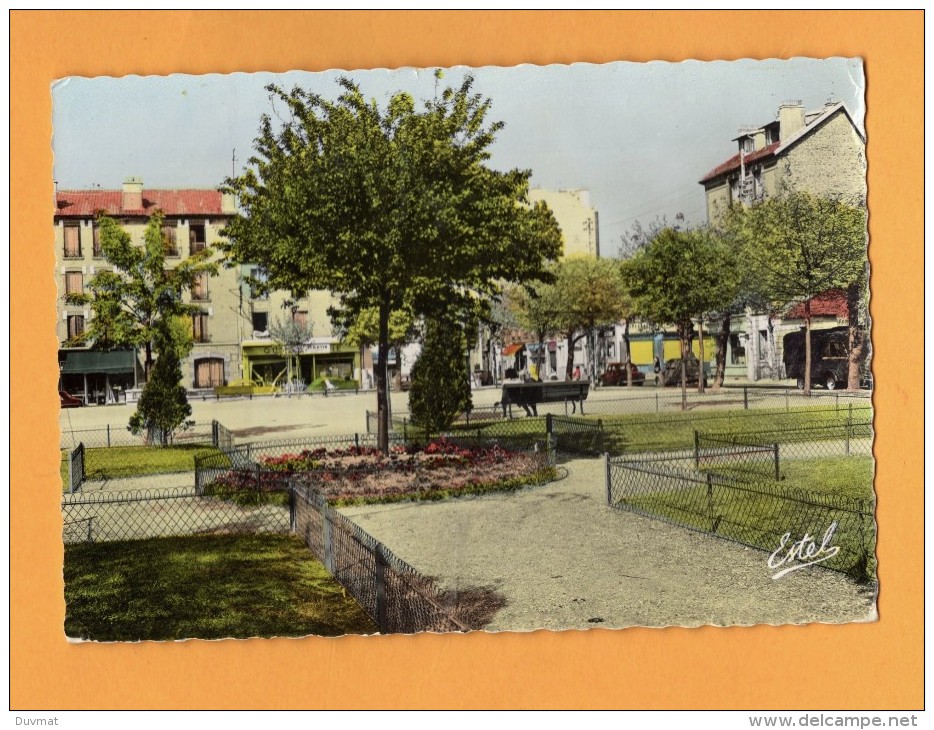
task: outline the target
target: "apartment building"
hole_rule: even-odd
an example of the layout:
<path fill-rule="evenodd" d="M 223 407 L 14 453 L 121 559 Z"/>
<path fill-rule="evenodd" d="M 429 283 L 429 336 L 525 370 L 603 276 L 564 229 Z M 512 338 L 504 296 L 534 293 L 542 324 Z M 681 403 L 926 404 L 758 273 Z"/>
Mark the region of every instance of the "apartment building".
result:
<path fill-rule="evenodd" d="M 780 105 L 775 119 L 761 126 L 742 127 L 734 139 L 738 152 L 710 170 L 699 182 L 705 188 L 708 220 L 712 225 L 721 220 L 730 206 L 736 203 L 750 205 L 785 191 L 805 191 L 817 196 L 838 197 L 853 204 L 864 205 L 866 200 L 866 172 L 865 139 L 842 102 L 829 102 L 819 109 L 807 111 L 800 101 L 786 101 Z M 727 356 L 726 373 L 728 377 L 745 377 L 751 380 L 782 377 L 781 340 L 783 334 L 799 329 L 800 322 L 792 312 L 781 318 L 750 312 L 746 316 L 732 319 Z M 816 325 L 834 326 L 840 322 L 838 307 L 831 307 L 833 317 Z M 818 299 L 833 299 L 832 292 Z"/>
<path fill-rule="evenodd" d="M 90 403 L 103 404 L 135 399 L 145 381 L 140 354 L 129 349 L 105 351 L 89 346 L 73 347 L 73 339 L 83 333 L 92 315 L 90 308 L 65 303 L 66 293 L 81 293 L 93 275 L 110 267 L 102 252 L 96 216 L 101 212 L 117 220 L 130 235 L 133 242 L 141 246 L 150 216 L 158 209 L 164 216 L 163 236 L 168 250 L 167 265 L 177 264 L 190 255 L 221 242 L 221 231 L 236 212 L 235 199 L 212 189 L 148 189 L 140 178 L 130 177 L 120 189 L 58 190 L 54 218 L 58 302 L 56 327 L 62 388 Z M 360 353 L 343 347 L 332 336 L 327 311 L 332 299 L 324 292 L 305 293 L 297 298 L 282 292 L 263 293 L 254 283 L 263 275 L 257 267 L 220 265 L 215 276 L 202 275 L 185 297 L 200 310 L 191 316 L 193 346 L 191 354 L 182 362 L 183 385 L 190 390 L 211 389 L 245 378 L 280 382 L 286 369 L 285 353 L 269 334 L 269 324 L 284 316 L 307 322 L 316 336 L 296 358 L 300 364 L 296 376 L 309 382 L 318 376 L 359 377 Z"/>
<path fill-rule="evenodd" d="M 803 190 L 819 196 L 839 196 L 846 200 L 864 203 L 866 194 L 866 171 L 865 138 L 855 125 L 843 102 L 829 102 L 820 109 L 807 111 L 800 101 L 785 101 L 778 109 L 777 118 L 761 126 L 741 127 L 734 140 L 738 152 L 711 170 L 698 182 L 705 187 L 708 221 L 714 223 L 721 219 L 731 205 L 737 202 L 751 204 L 782 191 Z"/>

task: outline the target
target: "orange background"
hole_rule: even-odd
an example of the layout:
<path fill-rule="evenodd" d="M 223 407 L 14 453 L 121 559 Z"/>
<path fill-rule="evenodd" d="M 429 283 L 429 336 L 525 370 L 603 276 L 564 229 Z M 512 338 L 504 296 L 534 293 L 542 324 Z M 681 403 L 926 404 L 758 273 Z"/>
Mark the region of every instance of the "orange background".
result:
<path fill-rule="evenodd" d="M 897 357 L 923 333 L 923 12 L 904 12 L 361 12 L 11 12 L 11 494 L 10 499 L 11 709 L 142 708 L 374 708 L 429 707 L 918 709 L 923 706 L 923 383 L 917 361 L 907 379 Z M 52 229 L 51 80 L 68 75 L 115 75 L 377 67 L 472 65 L 787 57 L 863 56 L 866 66 L 873 324 L 880 580 L 879 623 L 838 626 L 673 629 L 450 636 L 434 635 L 71 646 L 64 640 L 58 469 Z"/>

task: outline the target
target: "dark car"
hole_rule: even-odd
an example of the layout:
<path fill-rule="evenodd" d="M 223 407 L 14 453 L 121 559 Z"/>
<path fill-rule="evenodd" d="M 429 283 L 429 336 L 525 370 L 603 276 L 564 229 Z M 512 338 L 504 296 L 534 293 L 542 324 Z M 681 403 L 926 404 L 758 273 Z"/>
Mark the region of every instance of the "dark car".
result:
<path fill-rule="evenodd" d="M 682 362 L 682 358 L 674 358 L 666 361 L 664 366 L 658 376 L 658 385 L 663 387 L 672 386 L 680 386 L 681 382 Z M 685 361 L 686 386 L 696 386 L 698 383 L 698 378 L 700 370 L 700 364 L 697 358 L 692 353 Z M 707 375 L 705 366 L 705 383 Z"/>
<path fill-rule="evenodd" d="M 62 390 L 59 391 L 60 399 L 60 404 L 61 408 L 67 408 L 80 407 L 84 405 L 82 400 Z"/>
<path fill-rule="evenodd" d="M 626 363 L 609 363 L 606 370 L 600 377 L 599 381 L 601 386 L 627 386 Z M 644 384 L 645 376 L 633 363 L 629 363 L 632 386 L 640 386 Z"/>
<path fill-rule="evenodd" d="M 832 329 L 811 331 L 811 385 L 820 385 L 830 390 L 847 387 L 849 374 L 849 335 L 847 327 L 837 327 Z M 783 339 L 783 360 L 787 377 L 796 380 L 798 388 L 804 388 L 805 360 L 805 332 L 788 333 Z M 871 374 L 864 359 L 860 369 L 861 387 L 871 387 Z"/>

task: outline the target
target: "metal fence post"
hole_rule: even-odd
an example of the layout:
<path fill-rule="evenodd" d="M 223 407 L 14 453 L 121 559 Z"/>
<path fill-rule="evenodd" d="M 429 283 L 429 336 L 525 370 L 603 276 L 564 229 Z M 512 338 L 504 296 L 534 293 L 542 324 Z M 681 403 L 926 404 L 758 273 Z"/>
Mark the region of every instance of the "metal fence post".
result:
<path fill-rule="evenodd" d="M 357 433 L 354 434 L 355 441 L 355 445 L 358 450 L 360 445 L 359 440 L 359 434 Z"/>
<path fill-rule="evenodd" d="M 607 502 L 608 506 L 612 506 L 612 494 L 611 471 L 610 456 L 608 452 L 604 452 L 605 476 L 605 483 Z"/>
<path fill-rule="evenodd" d="M 260 489 L 261 479 L 261 468 L 259 463 L 256 463 L 255 468 L 255 473 L 256 487 L 258 491 Z"/>
<path fill-rule="evenodd" d="M 708 516 L 711 526 L 710 530 L 712 534 L 715 530 L 714 509 L 713 505 L 712 482 L 712 475 L 709 471 L 706 476 L 707 488 L 707 508 Z"/>
<path fill-rule="evenodd" d="M 744 410 L 748 410 L 748 386 L 743 386 L 744 404 Z"/>
<path fill-rule="evenodd" d="M 659 394 L 657 390 L 656 391 L 655 395 L 656 413 L 660 412 L 659 411 Z"/>
<path fill-rule="evenodd" d="M 212 444 L 216 449 L 219 445 L 219 440 L 218 421 L 214 418 L 212 421 Z"/>
<path fill-rule="evenodd" d="M 330 509 L 326 501 L 324 501 L 321 511 L 322 521 L 323 553 L 323 563 L 327 571 L 333 576 L 334 574 L 334 562 Z"/>
<path fill-rule="evenodd" d="M 294 532 L 296 527 L 296 507 L 295 484 L 290 480 L 288 484 L 289 486 L 289 501 L 290 523 L 290 532 Z"/>
<path fill-rule="evenodd" d="M 387 634 L 391 632 L 388 623 L 386 577 L 385 573 L 388 566 L 386 559 L 383 553 L 383 547 L 381 543 L 377 542 L 375 548 L 375 569 L 377 625 L 380 633 Z"/>
<path fill-rule="evenodd" d="M 698 430 L 694 428 L 694 448 L 695 466 L 699 471 L 700 459 L 700 438 Z"/>
<path fill-rule="evenodd" d="M 787 388 L 785 391 L 785 398 L 786 412 L 790 411 L 789 406 L 789 396 Z"/>
<path fill-rule="evenodd" d="M 111 432 L 110 425 L 108 422 L 107 427 L 107 447 L 110 448 L 111 446 Z"/>
<path fill-rule="evenodd" d="M 850 455 L 850 443 L 852 423 L 852 404 L 850 404 L 850 410 L 845 428 L 845 455 L 848 456 Z"/>
<path fill-rule="evenodd" d="M 74 494 L 74 452 L 68 452 L 68 485 L 69 493 Z"/>
<path fill-rule="evenodd" d="M 549 437 L 553 434 L 553 419 L 552 414 L 548 413 L 550 414 L 546 414 L 546 436 Z"/>
<path fill-rule="evenodd" d="M 775 480 L 780 482 L 780 464 L 779 449 L 779 445 L 776 441 L 773 446 L 774 448 L 774 462 Z"/>
<path fill-rule="evenodd" d="M 403 417 L 403 439 L 404 443 L 408 443 L 407 430 L 407 419 Z"/>

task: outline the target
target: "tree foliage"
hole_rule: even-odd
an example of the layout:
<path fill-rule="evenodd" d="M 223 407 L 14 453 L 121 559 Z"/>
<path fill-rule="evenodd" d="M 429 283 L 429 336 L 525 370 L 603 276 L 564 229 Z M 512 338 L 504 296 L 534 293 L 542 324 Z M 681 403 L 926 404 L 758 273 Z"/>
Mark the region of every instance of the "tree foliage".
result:
<path fill-rule="evenodd" d="M 576 343 L 591 334 L 595 328 L 613 325 L 627 316 L 629 309 L 629 294 L 620 272 L 618 261 L 581 256 L 565 258 L 552 267 L 554 282 L 547 298 L 554 313 L 554 331 L 559 332 L 568 340 L 568 357 L 566 365 L 566 379 L 570 381 L 573 371 L 573 354 Z M 594 366 L 593 352 L 590 361 Z"/>
<path fill-rule="evenodd" d="M 682 394 L 685 390 L 686 377 L 684 360 L 688 357 L 690 339 L 695 319 L 702 323 L 709 313 L 726 307 L 736 296 L 739 283 L 738 264 L 733 251 L 722 239 L 705 229 L 682 231 L 667 229 L 660 232 L 649 245 L 623 264 L 622 276 L 634 299 L 634 308 L 639 315 L 658 325 L 676 326 L 681 343 L 682 363 Z M 699 388 L 704 383 L 700 377 Z"/>
<path fill-rule="evenodd" d="M 238 195 L 243 214 L 227 225 L 225 250 L 232 261 L 262 264 L 272 287 L 295 290 L 324 289 L 339 295 L 341 307 L 352 316 L 372 307 L 378 311 L 379 370 L 376 374 L 380 448 L 389 449 L 386 369 L 390 313 L 405 309 L 420 317 L 452 309 L 467 312 L 481 308 L 498 280 L 527 281 L 540 277 L 544 260 L 557 258 L 561 249 L 560 230 L 547 206 L 528 202 L 529 170 L 494 171 L 487 166 L 489 148 L 503 124 L 487 122 L 490 101 L 473 92 L 473 79 L 468 76 L 458 88 L 446 88 L 419 111 L 409 93 L 396 93 L 382 109 L 375 100 L 368 101 L 350 78 L 339 79 L 340 94 L 335 102 L 297 87 L 288 92 L 276 86 L 267 87 L 274 102 L 284 105 L 287 117 L 280 127 L 264 114 L 248 172 L 227 182 L 225 189 Z"/>
<path fill-rule="evenodd" d="M 784 305 L 793 301 L 803 301 L 806 336 L 805 341 L 805 392 L 810 392 L 810 368 L 811 358 L 810 335 L 810 298 L 832 288 L 846 288 L 859 283 L 865 271 L 867 243 L 865 209 L 833 198 L 817 197 L 805 192 L 787 192 L 748 208 L 737 207 L 731 210 L 726 226 L 741 241 L 743 260 L 761 298 Z"/>
<path fill-rule="evenodd" d="M 66 295 L 68 304 L 91 306 L 92 316 L 83 334 L 69 343 L 104 350 L 123 347 L 144 348 L 147 379 L 152 369 L 156 338 L 165 343 L 183 344 L 183 338 L 165 336 L 167 326 L 177 327 L 177 318 L 187 318 L 198 308 L 183 301 L 183 294 L 191 289 L 200 274 L 216 274 L 217 266 L 209 260 L 212 252 L 208 247 L 171 267 L 167 266 L 167 244 L 162 231 L 164 216 L 158 212 L 151 216 L 144 233 L 143 246 L 134 245 L 129 233 L 110 217 L 100 214 L 97 219 L 103 256 L 113 268 L 100 271 L 90 279 L 84 292 Z"/>
<path fill-rule="evenodd" d="M 411 371 L 411 389 L 409 393 L 409 405 L 413 423 L 423 428 L 430 434 L 437 434 L 448 428 L 462 412 L 471 407 L 471 394 L 467 371 L 464 366 L 466 355 L 466 341 L 462 330 L 451 323 L 432 318 L 426 324 L 426 332 L 421 352 Z"/>
<path fill-rule="evenodd" d="M 157 324 L 156 345 L 160 353 L 129 422 L 130 430 L 135 434 L 146 433 L 147 442 L 164 446 L 170 443 L 174 432 L 192 412 L 185 389 L 181 383 L 182 375 L 177 346 L 172 342 L 168 321 Z"/>

